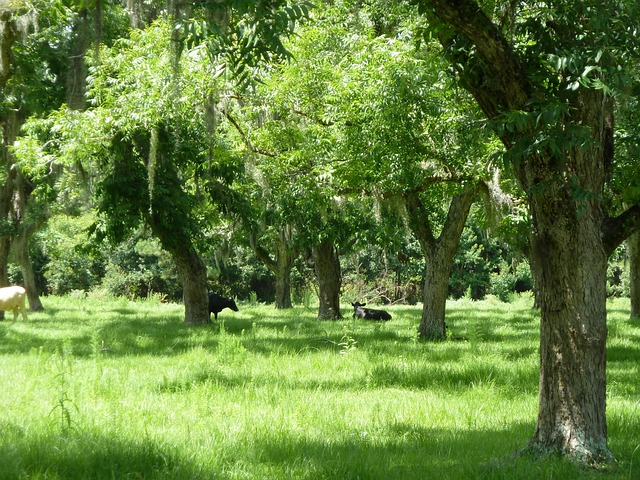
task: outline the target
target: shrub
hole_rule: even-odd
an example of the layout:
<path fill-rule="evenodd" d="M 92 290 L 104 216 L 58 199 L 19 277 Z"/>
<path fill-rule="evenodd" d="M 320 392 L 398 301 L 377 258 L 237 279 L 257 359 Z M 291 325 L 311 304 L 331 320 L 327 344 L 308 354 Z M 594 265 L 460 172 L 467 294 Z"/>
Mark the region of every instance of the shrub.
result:
<path fill-rule="evenodd" d="M 112 248 L 108 253 L 108 259 L 102 285 L 110 294 L 117 296 L 125 296 L 129 298 L 145 298 L 154 293 L 161 293 L 173 300 L 179 300 L 182 295 L 182 288 L 178 279 L 176 270 L 170 255 L 162 249 L 157 238 L 132 237 L 125 242 Z"/>
<path fill-rule="evenodd" d="M 489 266 L 484 258 L 484 248 L 482 244 L 475 243 L 468 245 L 461 244 L 461 248 L 456 256 L 454 260 L 454 266 L 449 284 L 449 293 L 455 299 L 461 298 L 468 292 L 471 299 L 478 300 L 483 299 L 489 290 L 491 282 L 490 271 Z"/>
<path fill-rule="evenodd" d="M 526 262 L 521 262 L 517 264 L 515 268 L 506 264 L 506 262 L 502 262 L 499 267 L 499 271 L 495 272 L 491 274 L 491 292 L 503 302 L 510 302 L 513 293 L 521 293 L 527 291 L 532 290 L 533 286 L 533 281 L 531 276 L 530 265 Z"/>
<path fill-rule="evenodd" d="M 73 290 L 89 290 L 98 283 L 104 272 L 104 259 L 100 252 L 88 249 L 87 230 L 94 220 L 92 215 L 85 215 L 74 217 L 62 215 L 51 218 L 45 230 L 36 235 L 35 240 L 40 247 L 42 254 L 46 259 L 46 265 L 43 269 L 44 280 L 46 281 L 47 291 L 54 294 L 66 294 Z"/>
<path fill-rule="evenodd" d="M 628 269 L 624 269 L 616 264 L 609 264 L 607 274 L 607 297 L 629 297 L 630 293 L 630 278 Z"/>

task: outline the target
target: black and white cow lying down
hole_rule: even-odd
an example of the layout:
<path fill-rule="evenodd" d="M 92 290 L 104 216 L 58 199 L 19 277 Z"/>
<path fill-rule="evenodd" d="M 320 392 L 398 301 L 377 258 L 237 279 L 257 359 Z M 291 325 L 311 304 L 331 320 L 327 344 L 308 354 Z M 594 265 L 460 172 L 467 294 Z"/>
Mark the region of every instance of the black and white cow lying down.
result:
<path fill-rule="evenodd" d="M 363 319 L 372 320 L 376 320 L 387 321 L 392 319 L 391 315 L 387 311 L 368 308 L 363 308 L 367 303 L 360 304 L 359 302 L 355 302 L 351 304 L 354 308 L 354 312 L 353 317 L 355 318 L 356 316 Z"/>
<path fill-rule="evenodd" d="M 225 308 L 229 308 L 234 311 L 238 311 L 238 308 L 234 300 L 230 298 L 226 298 L 214 293 L 208 293 L 208 301 L 209 317 L 213 312 L 215 320 L 217 320 L 217 314 Z"/>

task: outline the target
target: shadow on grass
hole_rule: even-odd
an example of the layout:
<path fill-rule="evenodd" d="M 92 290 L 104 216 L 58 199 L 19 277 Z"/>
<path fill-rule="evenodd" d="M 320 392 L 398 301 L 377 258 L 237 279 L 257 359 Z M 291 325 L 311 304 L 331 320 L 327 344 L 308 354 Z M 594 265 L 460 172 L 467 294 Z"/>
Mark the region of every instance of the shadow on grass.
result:
<path fill-rule="evenodd" d="M 31 478 L 63 479 L 67 480 L 84 479 L 142 478 L 147 479 L 218 479 L 235 478 L 276 479 L 282 478 L 340 480 L 360 479 L 385 480 L 396 478 L 406 480 L 433 478 L 451 479 L 456 478 L 528 479 L 551 478 L 575 479 L 588 478 L 589 474 L 568 461 L 553 457 L 534 461 L 525 456 L 513 455 L 517 450 L 523 447 L 533 430 L 533 423 L 513 424 L 507 429 L 492 429 L 457 431 L 433 428 L 417 428 L 413 425 L 396 424 L 385 427 L 385 431 L 372 437 L 365 431 L 351 430 L 336 438 L 313 437 L 275 429 L 264 435 L 252 435 L 238 443 L 220 444 L 215 452 L 204 455 L 200 452 L 187 453 L 181 447 L 161 438 L 124 439 L 97 433 L 70 432 L 67 436 L 52 432 L 28 435 L 22 428 L 4 421 L 0 426 L 0 479 Z"/>
<path fill-rule="evenodd" d="M 83 433 L 72 431 L 66 434 L 31 432 L 29 434 L 20 427 L 8 422 L 0 422 L 0 480 L 24 478 L 62 479 L 66 480 L 83 479 L 105 479 L 128 478 L 160 479 L 169 478 L 175 479 L 216 478 L 209 472 L 204 472 L 187 460 L 180 457 L 174 449 L 150 439 L 124 439 L 95 433 Z"/>
<path fill-rule="evenodd" d="M 266 465 L 286 465 L 287 478 L 357 479 L 382 480 L 394 479 L 419 480 L 435 478 L 448 479 L 532 479 L 549 478 L 580 479 L 585 478 L 585 472 L 574 464 L 556 457 L 534 461 L 528 457 L 515 455 L 517 451 L 523 448 L 534 429 L 534 424 L 515 424 L 504 430 L 489 429 L 453 432 L 449 430 L 433 428 L 420 428 L 398 424 L 388 429 L 385 441 L 369 441 L 367 431 L 354 432 L 344 440 L 298 438 L 282 435 L 257 447 L 259 452 L 256 461 Z"/>

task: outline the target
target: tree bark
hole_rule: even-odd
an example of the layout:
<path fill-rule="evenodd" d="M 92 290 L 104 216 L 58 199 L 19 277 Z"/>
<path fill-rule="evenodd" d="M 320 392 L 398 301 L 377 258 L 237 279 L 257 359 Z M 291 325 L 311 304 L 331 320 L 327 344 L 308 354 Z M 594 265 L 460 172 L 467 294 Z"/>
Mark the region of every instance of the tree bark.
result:
<path fill-rule="evenodd" d="M 409 225 L 420 244 L 425 258 L 425 271 L 424 286 L 422 298 L 423 304 L 422 316 L 418 331 L 420 338 L 431 340 L 443 340 L 446 336 L 445 312 L 449 280 L 453 266 L 453 261 L 468 214 L 477 192 L 476 187 L 468 187 L 452 198 L 446 220 L 439 237 L 435 237 L 431 228 L 428 208 L 421 201 L 418 193 L 411 193 L 405 196 L 405 202 L 409 216 Z"/>
<path fill-rule="evenodd" d="M 80 110 L 84 109 L 86 101 L 85 97 L 86 89 L 86 74 L 85 59 L 86 53 L 89 47 L 89 34 L 90 24 L 87 10 L 83 8 L 77 17 L 77 22 L 74 28 L 75 39 L 69 61 L 69 68 L 67 74 L 67 100 L 69 109 Z"/>
<path fill-rule="evenodd" d="M 559 198 L 532 201 L 536 228 L 532 251 L 532 265 L 539 280 L 538 300 L 541 308 L 539 408 L 536 430 L 529 446 L 534 451 L 555 451 L 569 455 L 584 463 L 604 461 L 613 458 L 607 446 L 606 408 L 606 278 L 607 254 L 602 244 L 601 235 L 602 215 L 597 206 L 585 207 L 579 214 L 567 191 L 563 202 Z"/>
<path fill-rule="evenodd" d="M 43 311 L 44 308 L 39 296 L 33 269 L 29 254 L 29 244 L 32 234 L 25 231 L 22 235 L 16 235 L 13 239 L 13 249 L 16 261 L 20 267 L 24 283 L 24 287 L 26 291 L 29 302 L 30 311 Z"/>
<path fill-rule="evenodd" d="M 13 198 L 17 173 L 16 169 L 12 168 L 15 162 L 11 151 L 11 147 L 14 143 L 18 130 L 18 120 L 16 112 L 12 109 L 7 112 L 6 117 L 0 118 L 2 130 L 2 168 L 6 170 L 6 175 L 4 179 L 4 183 L 0 186 L 0 287 L 4 286 L 8 286 L 8 262 L 12 241 L 12 236 L 15 232 L 13 222 L 11 222 L 11 212 L 13 204 Z M 4 318 L 4 312 L 0 310 L 0 320 Z"/>
<path fill-rule="evenodd" d="M 290 226 L 282 226 L 275 237 L 275 259 L 273 259 L 267 250 L 259 244 L 255 238 L 251 242 L 253 249 L 257 256 L 274 274 L 276 278 L 275 305 L 277 309 L 287 309 L 292 308 L 291 293 L 291 283 L 290 276 L 294 261 L 299 252 L 292 245 L 292 232 Z"/>
<path fill-rule="evenodd" d="M 318 320 L 334 320 L 342 318 L 340 306 L 341 272 L 339 258 L 335 247 L 331 241 L 327 240 L 312 248 L 312 253 L 313 261 L 319 289 L 319 303 Z"/>
<path fill-rule="evenodd" d="M 16 170 L 16 175 L 14 185 L 13 208 L 12 215 L 15 227 L 15 233 L 12 239 L 12 244 L 15 260 L 21 270 L 23 280 L 31 311 L 40 311 L 44 310 L 39 294 L 29 253 L 29 245 L 34 233 L 40 229 L 46 222 L 48 217 L 48 206 L 39 205 L 31 196 L 32 186 L 28 183 L 20 170 Z"/>
<path fill-rule="evenodd" d="M 628 250 L 630 270 L 630 316 L 631 320 L 638 320 L 640 317 L 640 232 L 637 232 L 628 238 Z"/>
<path fill-rule="evenodd" d="M 191 245 L 185 245 L 184 248 L 168 248 L 169 253 L 171 254 L 177 269 L 179 277 L 183 286 L 183 294 L 185 309 L 185 318 L 184 322 L 186 325 L 203 324 L 210 323 L 210 317 L 208 309 L 208 301 L 206 275 L 206 268 L 204 264 L 197 253 Z"/>

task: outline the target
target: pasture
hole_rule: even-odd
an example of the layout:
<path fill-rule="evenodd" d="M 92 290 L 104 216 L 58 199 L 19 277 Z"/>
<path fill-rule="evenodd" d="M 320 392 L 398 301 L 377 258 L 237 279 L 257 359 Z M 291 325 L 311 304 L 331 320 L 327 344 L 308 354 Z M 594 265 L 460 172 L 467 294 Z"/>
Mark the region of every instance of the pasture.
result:
<path fill-rule="evenodd" d="M 477 303 L 465 300 L 448 302 L 449 341 L 433 344 L 418 342 L 415 334 L 421 306 L 388 306 L 394 320 L 382 323 L 351 319 L 353 307 L 343 304 L 344 321 L 316 322 L 316 310 L 301 307 L 279 312 L 271 306 L 239 304 L 240 312 L 223 311 L 216 326 L 184 327 L 182 306 L 153 300 L 137 301 L 81 295 L 43 298 L 46 312 L 30 313 L 28 322 L 0 322 L 0 479 L 381 479 L 640 479 L 640 324 L 628 320 L 628 300 L 613 300 L 609 305 L 608 398 L 609 443 L 619 463 L 600 470 L 584 470 L 558 458 L 533 459 L 515 454 L 532 437 L 537 411 L 538 369 L 538 317 L 526 296 L 508 305 L 491 299 Z"/>

